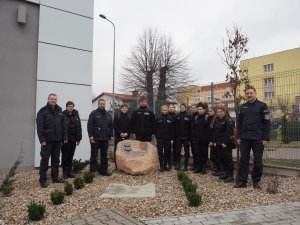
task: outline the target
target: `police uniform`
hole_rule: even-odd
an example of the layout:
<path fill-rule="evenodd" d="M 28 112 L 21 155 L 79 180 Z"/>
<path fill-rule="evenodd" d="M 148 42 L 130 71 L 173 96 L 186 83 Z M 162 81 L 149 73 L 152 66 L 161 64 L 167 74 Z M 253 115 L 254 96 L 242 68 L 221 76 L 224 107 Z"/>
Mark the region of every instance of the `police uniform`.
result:
<path fill-rule="evenodd" d="M 81 122 L 78 111 L 74 109 L 73 110 L 70 114 L 67 110 L 64 110 L 63 113 L 64 114 L 68 129 L 68 141 L 67 143 L 63 143 L 61 148 L 62 156 L 62 161 L 63 175 L 65 179 L 69 177 L 73 178 L 74 174 L 72 173 L 72 169 L 73 159 L 76 147 L 76 142 L 80 142 L 82 138 L 82 133 Z"/>
<path fill-rule="evenodd" d="M 109 140 L 110 140 L 113 134 L 113 128 L 112 119 L 110 115 L 106 110 L 98 108 L 99 109 L 93 110 L 89 116 L 87 125 L 88 131 L 89 139 L 95 141 L 95 143 L 91 143 L 91 150 L 90 167 L 90 171 L 95 172 L 97 168 L 97 162 L 98 150 L 100 147 L 100 171 L 99 171 L 101 175 L 109 175 L 108 170 L 108 158 L 107 156 Z"/>
<path fill-rule="evenodd" d="M 167 114 L 160 114 L 162 115 L 157 118 L 156 117 L 155 128 L 155 134 L 157 142 L 157 147 L 159 156 L 160 168 L 161 171 L 168 170 L 170 170 L 171 166 L 171 140 L 174 140 L 175 132 L 175 128 L 173 119 Z"/>
<path fill-rule="evenodd" d="M 183 144 L 185 155 L 184 168 L 187 169 L 188 162 L 190 155 L 189 143 L 190 127 L 190 115 L 185 111 L 186 112 L 181 112 L 175 116 L 175 130 L 176 148 L 176 152 L 177 160 L 176 165 L 177 163 L 176 169 L 181 169 L 181 148 Z"/>
<path fill-rule="evenodd" d="M 268 108 L 266 104 L 256 99 L 253 103 L 248 102 L 244 104 L 240 107 L 240 111 L 237 120 L 237 139 L 241 139 L 240 150 L 241 154 L 240 158 L 239 167 L 239 175 L 238 179 L 239 185 L 236 186 L 246 186 L 247 181 L 249 166 L 250 151 L 252 148 L 254 159 L 254 164 L 252 174 L 252 180 L 254 185 L 260 182 L 263 171 L 263 164 L 262 160 L 264 147 L 262 141 L 270 141 L 270 119 L 269 112 Z"/>
<path fill-rule="evenodd" d="M 176 152 L 176 137 L 174 141 L 173 139 L 173 143 L 171 145 L 171 157 L 172 163 L 175 167 L 175 162 L 177 162 L 176 157 L 177 157 Z M 174 112 L 169 112 L 168 114 L 173 120 L 175 125 L 175 118 L 177 114 Z M 174 128 L 175 130 L 175 127 Z"/>
<path fill-rule="evenodd" d="M 51 156 L 51 176 L 53 182 L 57 182 L 59 177 L 59 161 L 61 144 L 63 140 L 68 140 L 67 128 L 61 106 L 56 105 L 53 109 L 48 103 L 47 105 L 40 109 L 37 115 L 36 124 L 37 122 L 37 132 L 40 143 L 46 142 L 46 145 L 41 145 L 41 158 L 39 172 L 40 177 L 38 181 L 42 184 L 46 184 L 47 180 L 47 176 L 48 164 L 50 156 Z"/>
<path fill-rule="evenodd" d="M 155 116 L 152 110 L 147 107 L 140 107 L 133 112 L 131 119 L 131 129 L 132 133 L 136 135 L 136 140 L 146 142 L 151 142 L 152 136 L 154 134 L 155 124 Z"/>

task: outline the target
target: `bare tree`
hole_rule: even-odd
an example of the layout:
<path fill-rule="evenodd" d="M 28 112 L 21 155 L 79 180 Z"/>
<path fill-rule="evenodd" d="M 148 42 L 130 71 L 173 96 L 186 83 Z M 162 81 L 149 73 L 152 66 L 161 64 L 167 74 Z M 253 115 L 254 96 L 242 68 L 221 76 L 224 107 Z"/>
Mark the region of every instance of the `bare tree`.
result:
<path fill-rule="evenodd" d="M 171 37 L 162 36 L 160 44 L 160 58 L 159 67 L 160 67 L 158 79 L 159 84 L 158 85 L 158 102 L 162 102 L 169 98 L 175 98 L 175 94 L 178 88 L 187 85 L 192 82 L 188 72 L 187 61 L 187 57 L 183 56 L 180 50 L 176 48 L 174 42 Z"/>
<path fill-rule="evenodd" d="M 248 52 L 247 43 L 248 45 L 248 37 L 241 33 L 241 28 L 234 25 L 232 30 L 227 29 L 226 32 L 227 36 L 225 41 L 224 39 L 222 45 L 222 50 L 218 52 L 218 56 L 219 55 L 223 63 L 227 66 L 228 72 L 226 76 L 226 80 L 231 84 L 231 92 L 225 94 L 228 96 L 233 96 L 235 105 L 235 113 L 237 117 L 238 115 L 241 101 L 244 100 L 244 96 L 241 95 L 241 91 L 240 89 L 244 86 L 249 86 L 250 82 L 247 75 L 248 71 L 247 68 L 240 68 L 240 61 L 244 55 Z M 237 160 L 239 160 L 239 145 L 237 148 Z"/>
<path fill-rule="evenodd" d="M 170 37 L 167 38 L 161 35 L 155 29 L 149 28 L 144 31 L 143 35 L 138 38 L 138 43 L 131 51 L 130 55 L 127 59 L 123 68 L 122 81 L 123 90 L 138 90 L 140 95 L 148 95 L 149 104 L 153 105 L 155 89 L 157 92 L 159 102 L 163 102 L 170 97 L 175 97 L 176 88 L 188 83 L 189 79 L 189 75 L 187 71 L 187 59 L 176 48 L 174 43 Z"/>

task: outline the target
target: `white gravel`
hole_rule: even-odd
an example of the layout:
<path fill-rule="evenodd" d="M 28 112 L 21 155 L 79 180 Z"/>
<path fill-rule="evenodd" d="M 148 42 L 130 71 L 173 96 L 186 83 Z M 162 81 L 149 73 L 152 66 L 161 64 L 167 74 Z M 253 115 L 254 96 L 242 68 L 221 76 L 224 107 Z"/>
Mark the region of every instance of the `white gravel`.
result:
<path fill-rule="evenodd" d="M 16 180 L 14 184 L 15 188 L 12 195 L 8 197 L 0 197 L 0 224 L 49 224 L 61 222 L 98 211 L 111 208 L 115 208 L 132 217 L 143 219 L 156 217 L 197 213 L 208 211 L 220 211 L 250 207 L 254 206 L 284 203 L 300 201 L 300 178 L 292 177 L 278 177 L 280 183 L 278 194 L 266 194 L 267 182 L 272 179 L 269 177 L 263 177 L 263 190 L 254 190 L 249 182 L 247 189 L 233 189 L 232 184 L 225 184 L 209 174 L 206 175 L 194 174 L 190 171 L 186 173 L 198 184 L 198 191 L 203 194 L 203 202 L 201 206 L 197 207 L 189 207 L 182 187 L 177 178 L 176 171 L 164 172 L 165 173 L 158 172 L 152 175 L 138 176 L 133 176 L 120 172 L 114 171 L 111 177 L 96 176 L 93 183 L 87 185 L 81 190 L 74 190 L 73 196 L 66 196 L 63 205 L 52 205 L 50 198 L 50 193 L 57 188 L 63 190 L 63 184 L 53 184 L 49 181 L 49 187 L 45 189 L 40 188 L 38 180 L 38 170 L 20 173 L 15 176 Z M 106 189 L 110 183 L 120 183 L 130 185 L 144 185 L 151 182 L 155 184 L 156 198 L 129 198 L 103 199 L 99 197 Z M 46 216 L 41 222 L 33 222 L 28 220 L 27 213 L 27 206 L 32 200 L 46 203 Z"/>

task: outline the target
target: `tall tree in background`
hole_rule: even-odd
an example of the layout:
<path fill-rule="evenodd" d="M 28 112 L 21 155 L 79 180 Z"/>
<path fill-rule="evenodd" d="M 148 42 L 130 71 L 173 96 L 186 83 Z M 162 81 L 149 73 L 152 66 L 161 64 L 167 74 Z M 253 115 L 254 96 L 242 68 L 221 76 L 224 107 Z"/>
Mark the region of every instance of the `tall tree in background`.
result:
<path fill-rule="evenodd" d="M 127 59 L 123 68 L 122 79 L 123 91 L 134 90 L 138 90 L 140 95 L 147 95 L 148 97 L 150 106 L 153 106 L 154 97 L 157 93 L 158 102 L 163 103 L 168 98 L 175 98 L 176 89 L 180 86 L 186 85 L 190 80 L 187 67 L 187 60 L 175 46 L 174 42 L 172 41 L 171 37 L 167 37 L 160 34 L 155 30 L 148 27 L 138 39 L 137 45 L 131 50 L 130 55 Z"/>
<path fill-rule="evenodd" d="M 228 72 L 226 76 L 226 80 L 231 84 L 231 92 L 226 94 L 227 96 L 231 96 L 234 98 L 235 108 L 235 112 L 236 116 L 238 116 L 240 105 L 245 98 L 241 93 L 240 88 L 247 86 L 251 83 L 248 78 L 248 72 L 247 68 L 240 68 L 240 62 L 242 58 L 248 51 L 247 45 L 248 43 L 248 37 L 242 34 L 240 27 L 234 25 L 231 30 L 227 29 L 226 32 L 227 35 L 225 40 L 223 40 L 222 47 L 221 51 L 218 51 L 218 55 L 219 55 L 223 63 L 227 66 Z M 239 145 L 237 148 L 237 158 L 239 161 Z"/>

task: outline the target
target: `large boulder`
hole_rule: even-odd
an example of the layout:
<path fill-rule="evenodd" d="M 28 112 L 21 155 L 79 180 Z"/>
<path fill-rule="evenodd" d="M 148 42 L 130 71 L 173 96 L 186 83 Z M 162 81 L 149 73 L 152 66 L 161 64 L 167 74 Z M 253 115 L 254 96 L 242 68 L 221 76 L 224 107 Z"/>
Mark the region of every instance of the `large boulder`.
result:
<path fill-rule="evenodd" d="M 118 143 L 116 151 L 116 160 L 117 168 L 123 171 L 132 175 L 142 175 L 152 173 L 159 169 L 159 165 L 158 152 L 156 147 L 149 142 L 143 142 L 132 140 L 125 140 Z"/>

